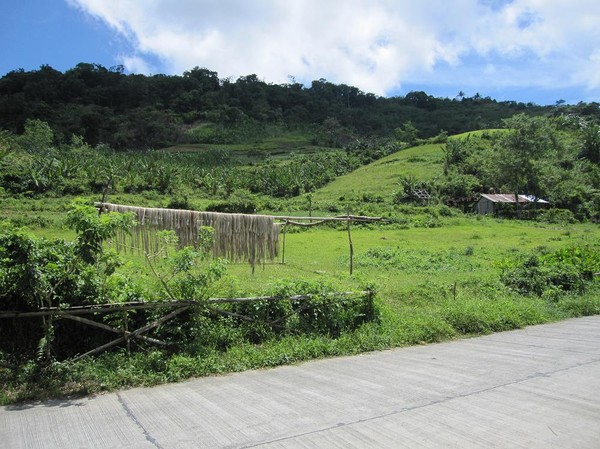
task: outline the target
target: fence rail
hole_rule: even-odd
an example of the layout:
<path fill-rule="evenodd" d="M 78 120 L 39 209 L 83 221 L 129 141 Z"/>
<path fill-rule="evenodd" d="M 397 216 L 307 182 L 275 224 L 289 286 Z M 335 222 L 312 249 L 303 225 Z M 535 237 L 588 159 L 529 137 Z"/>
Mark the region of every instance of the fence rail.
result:
<path fill-rule="evenodd" d="M 134 339 L 162 346 L 168 346 L 169 343 L 142 334 L 155 329 L 184 312 L 196 308 L 203 308 L 208 311 L 246 321 L 259 322 L 255 318 L 219 308 L 218 304 L 248 303 L 263 301 L 307 301 L 314 298 L 323 296 L 338 299 L 350 299 L 365 296 L 371 300 L 375 292 L 369 291 L 357 292 L 335 292 L 324 294 L 310 294 L 287 296 L 265 296 L 238 298 L 214 298 L 198 301 L 164 301 L 113 303 L 81 306 L 40 308 L 34 311 L 0 311 L 0 319 L 43 318 L 46 335 L 50 336 L 53 321 L 64 319 L 74 321 L 84 325 L 104 330 L 118 335 L 118 337 L 110 341 L 73 358 L 75 360 L 101 352 L 120 343 L 125 343 L 129 349 L 129 342 Z M 120 328 L 86 318 L 80 315 L 97 315 L 138 310 L 170 309 L 174 309 L 167 314 L 135 330 L 128 330 L 126 323 Z M 306 309 L 311 303 L 306 302 L 293 310 L 285 316 L 265 323 L 277 327 L 281 327 L 281 322 Z"/>
<path fill-rule="evenodd" d="M 206 300 L 198 301 L 163 301 L 112 303 L 93 305 L 64 307 L 41 308 L 36 311 L 0 311 L 0 318 L 20 318 L 50 316 L 79 315 L 149 309 L 155 309 L 175 307 L 196 307 L 214 304 L 239 303 L 263 301 L 283 301 L 285 300 L 296 301 L 308 300 L 320 295 L 310 294 L 303 295 L 281 296 L 266 296 L 235 298 L 210 298 Z M 344 296 L 348 297 L 353 296 L 361 296 L 373 293 L 369 291 L 359 291 L 357 292 L 341 292 L 327 293 L 326 296 L 333 297 Z"/>

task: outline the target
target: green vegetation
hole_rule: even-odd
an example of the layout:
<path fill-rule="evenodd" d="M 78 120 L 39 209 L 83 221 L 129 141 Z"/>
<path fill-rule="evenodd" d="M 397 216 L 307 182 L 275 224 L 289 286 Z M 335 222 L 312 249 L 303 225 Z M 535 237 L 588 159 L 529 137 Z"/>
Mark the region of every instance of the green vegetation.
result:
<path fill-rule="evenodd" d="M 593 121 L 572 115 L 549 118 L 541 117 L 530 117 L 520 114 L 504 121 L 509 131 L 502 133 L 489 133 L 453 140 L 446 144 L 444 165 L 445 179 L 439 184 L 443 193 L 452 193 L 454 203 L 465 203 L 472 199 L 475 193 L 493 191 L 514 194 L 525 194 L 550 201 L 553 208 L 569 210 L 578 219 L 598 220 L 600 199 L 600 167 L 594 158 L 596 142 L 600 142 L 600 134 Z M 461 187 L 462 192 L 451 191 Z M 461 193 L 465 200 L 461 201 Z"/>
<path fill-rule="evenodd" d="M 403 98 L 383 99 L 321 80 L 306 88 L 298 85 L 272 86 L 249 75 L 234 82 L 219 80 L 214 72 L 196 68 L 180 77 L 128 76 L 84 63 L 62 75 L 48 67 L 32 72 L 10 72 L 0 82 L 0 225 L 0 310 L 34 311 L 40 308 L 187 300 L 195 301 L 194 307 L 153 329 L 147 336 L 168 343 L 166 347 L 134 339 L 109 351 L 74 361 L 73 357 L 108 341 L 106 329 L 91 329 L 74 320 L 0 319 L 0 403 L 98 392 L 137 385 L 152 385 L 196 376 L 274 366 L 309 359 L 432 342 L 504 330 L 576 316 L 600 313 L 598 222 L 600 218 L 599 113 L 597 104 L 543 108 L 478 98 L 457 100 L 436 99 L 415 91 Z M 102 199 L 137 206 L 302 216 L 357 214 L 386 217 L 386 223 L 352 224 L 354 274 L 350 276 L 347 224 L 287 229 L 285 263 L 267 262 L 253 273 L 248 266 L 211 258 L 212 229 L 202 228 L 198 248 L 178 248 L 173 233 L 163 231 L 151 254 L 113 251 L 115 235 L 133 225 L 129 215 L 98 214 L 91 204 Z M 490 192 L 529 193 L 551 201 L 551 209 L 514 211 L 523 221 L 468 214 L 479 193 Z M 137 329 L 170 313 L 163 309 L 113 312 L 92 317 L 115 329 Z M 213 305 L 206 298 L 312 294 L 308 301 L 257 301 Z M 366 290 L 377 294 L 344 296 L 335 293 Z M 430 199 L 414 198 L 415 189 L 427 189 Z M 505 129 L 475 130 L 484 123 Z"/>
<path fill-rule="evenodd" d="M 322 189 L 318 190 L 314 196 L 317 201 L 330 201 L 353 195 L 359 197 L 363 195 L 385 198 L 389 200 L 399 187 L 401 177 L 409 177 L 423 181 L 429 181 L 437 176 L 441 175 L 442 146 L 438 144 L 427 144 L 399 151 L 360 168 L 346 175 L 339 177 Z"/>
<path fill-rule="evenodd" d="M 287 234 L 286 264 L 268 264 L 252 276 L 246 264 L 229 265 L 198 297 L 362 290 L 367 282 L 378 287 L 373 310 L 367 303 L 355 303 L 358 309 L 336 306 L 322 298 L 283 328 L 268 328 L 201 311 L 192 319 L 188 315 L 152 335 L 179 343 L 175 350 L 160 350 L 148 344 L 141 344 L 130 354 L 124 349 L 75 362 L 57 361 L 46 362 L 36 345 L 30 348 L 34 356 L 17 371 L 2 370 L 3 402 L 59 395 L 85 394 L 133 385 L 148 385 L 179 380 L 194 376 L 279 365 L 312 358 L 333 356 L 405 345 L 440 341 L 467 335 L 493 332 L 580 315 L 600 313 L 600 285 L 591 274 L 599 265 L 596 224 L 556 225 L 470 217 L 441 215 L 442 207 L 397 206 L 397 212 L 406 218 L 405 224 L 354 227 L 355 273 L 351 278 L 347 273 L 348 252 L 346 231 L 335 226 Z M 114 270 L 110 276 L 105 262 L 99 262 L 78 287 L 92 294 L 84 297 L 65 284 L 65 290 L 83 300 L 116 302 L 165 297 L 165 291 L 138 255 L 121 255 L 122 264 L 112 264 Z M 288 315 L 292 303 L 258 303 L 254 306 L 228 310 L 270 317 Z M 199 256 L 186 251 L 171 253 L 160 273 L 186 266 L 205 274 L 208 261 L 191 265 L 186 262 Z M 179 296 L 196 281 L 205 286 L 202 278 L 179 271 L 174 283 Z M 69 332 L 81 336 L 84 328 L 61 323 L 56 335 L 64 343 Z M 31 326 L 29 335 L 43 337 L 40 321 L 18 320 Z M 520 289 L 527 279 L 542 287 L 541 294 Z M 56 277 L 58 266 L 43 264 L 38 271 Z M 376 321 L 355 322 L 355 318 L 375 313 Z M 77 340 L 82 347 L 106 337 L 98 334 L 95 339 Z M 129 318 L 143 323 L 144 315 L 139 312 Z M 23 231 L 5 230 L 5 235 L 22 235 Z M 88 290 L 92 286 L 103 286 L 103 293 Z M 530 269 L 535 263 L 540 268 L 533 274 Z M 5 348 L 4 362 L 11 361 Z M 77 243 L 68 253 L 76 254 Z M 436 227 L 425 227 L 433 219 Z M 81 272 L 72 271 L 73 279 Z M 97 276 L 107 276 L 103 282 Z"/>
<path fill-rule="evenodd" d="M 341 147 L 355 140 L 371 136 L 392 138 L 411 145 L 419 138 L 427 138 L 438 135 L 444 130 L 451 135 L 463 132 L 501 126 L 500 120 L 521 112 L 538 115 L 557 110 L 569 112 L 569 106 L 554 108 L 508 101 L 500 102 L 478 95 L 456 99 L 435 98 L 423 92 L 409 92 L 405 97 L 381 98 L 348 85 L 336 85 L 323 79 L 313 81 L 309 87 L 296 83 L 279 85 L 265 83 L 255 75 L 242 76 L 236 80 L 220 79 L 215 71 L 196 67 L 180 76 L 153 75 L 125 75 L 120 67 L 108 69 L 97 64 L 82 63 L 63 73 L 45 65 L 34 71 L 15 70 L 0 78 L 0 127 L 21 135 L 28 119 L 37 119 L 47 122 L 53 131 L 55 144 L 67 143 L 73 135 L 81 135 L 93 148 L 102 143 L 118 150 L 144 150 L 183 145 L 231 144 L 258 144 L 291 132 L 308 136 L 313 145 Z M 578 114 L 598 114 L 596 103 L 572 106 Z"/>

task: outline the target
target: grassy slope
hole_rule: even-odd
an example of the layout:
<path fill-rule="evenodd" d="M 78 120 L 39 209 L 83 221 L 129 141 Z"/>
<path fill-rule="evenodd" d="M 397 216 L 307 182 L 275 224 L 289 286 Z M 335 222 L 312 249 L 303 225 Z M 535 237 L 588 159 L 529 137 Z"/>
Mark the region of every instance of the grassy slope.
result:
<path fill-rule="evenodd" d="M 441 175 L 443 159 L 443 144 L 428 144 L 405 149 L 362 167 L 353 172 L 339 178 L 323 188 L 315 192 L 314 196 L 315 200 L 328 201 L 334 200 L 347 195 L 361 195 L 365 193 L 380 195 L 387 199 L 399 188 L 398 183 L 401 177 L 411 176 L 418 181 L 426 181 Z M 490 129 L 486 130 L 467 132 L 451 137 L 451 139 L 459 139 L 481 134 L 505 132 L 505 130 Z"/>
<path fill-rule="evenodd" d="M 484 134 L 499 134 L 508 132 L 508 130 L 504 129 L 484 129 L 486 130 L 482 130 L 470 131 L 452 136 L 450 136 L 450 139 L 456 139 L 465 138 L 471 136 L 480 136 Z"/>
<path fill-rule="evenodd" d="M 335 200 L 345 195 L 352 194 L 374 193 L 385 198 L 390 197 L 394 190 L 398 190 L 398 183 L 401 176 L 412 176 L 418 180 L 425 180 L 430 179 L 441 174 L 442 145 L 437 144 L 414 147 L 400 151 L 370 164 L 359 168 L 353 172 L 338 178 L 328 185 L 314 193 L 315 200 Z"/>

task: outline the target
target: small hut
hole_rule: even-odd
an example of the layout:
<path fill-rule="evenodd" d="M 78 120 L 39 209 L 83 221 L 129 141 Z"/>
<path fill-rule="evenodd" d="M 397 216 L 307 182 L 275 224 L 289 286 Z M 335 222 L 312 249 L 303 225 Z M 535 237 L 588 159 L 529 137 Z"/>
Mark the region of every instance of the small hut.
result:
<path fill-rule="evenodd" d="M 516 205 L 517 202 L 514 194 L 503 193 L 505 194 L 481 194 L 479 199 L 474 205 L 474 212 L 481 214 L 497 214 L 499 210 L 508 205 Z M 518 204 L 522 207 L 526 207 L 530 205 L 540 205 L 546 207 L 549 203 L 549 202 L 531 195 L 518 195 Z"/>

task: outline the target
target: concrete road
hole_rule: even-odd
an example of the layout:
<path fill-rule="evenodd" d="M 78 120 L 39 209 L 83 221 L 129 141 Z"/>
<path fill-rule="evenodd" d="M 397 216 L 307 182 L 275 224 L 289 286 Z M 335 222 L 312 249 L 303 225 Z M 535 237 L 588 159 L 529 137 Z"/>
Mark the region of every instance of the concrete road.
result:
<path fill-rule="evenodd" d="M 600 315 L 472 339 L 306 363 L 296 366 L 199 379 L 179 384 L 132 390 L 90 398 L 0 408 L 0 448 L 217 448 L 222 447 L 307 448 L 600 448 Z"/>

